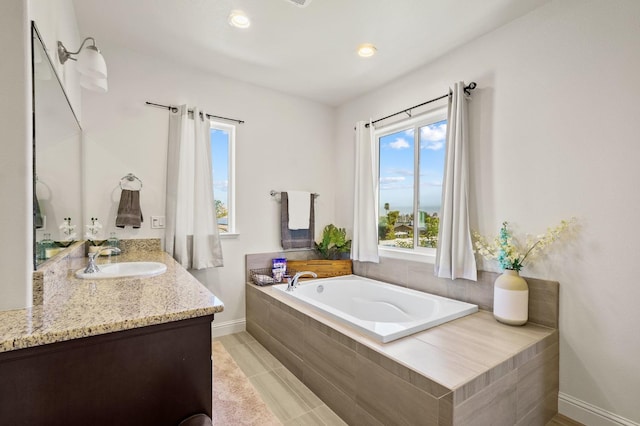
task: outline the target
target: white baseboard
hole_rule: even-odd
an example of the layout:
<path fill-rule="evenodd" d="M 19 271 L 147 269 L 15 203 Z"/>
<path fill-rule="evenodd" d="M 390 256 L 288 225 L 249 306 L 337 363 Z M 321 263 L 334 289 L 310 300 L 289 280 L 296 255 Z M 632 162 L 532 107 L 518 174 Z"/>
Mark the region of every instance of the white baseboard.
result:
<path fill-rule="evenodd" d="M 212 329 L 212 337 L 219 337 L 230 334 L 238 333 L 246 330 L 246 321 L 243 317 L 243 319 L 228 321 L 219 323 L 213 322 Z"/>
<path fill-rule="evenodd" d="M 589 426 L 640 426 L 640 424 L 605 410 L 586 402 L 560 392 L 558 396 L 558 405 L 559 413 L 565 416 Z"/>

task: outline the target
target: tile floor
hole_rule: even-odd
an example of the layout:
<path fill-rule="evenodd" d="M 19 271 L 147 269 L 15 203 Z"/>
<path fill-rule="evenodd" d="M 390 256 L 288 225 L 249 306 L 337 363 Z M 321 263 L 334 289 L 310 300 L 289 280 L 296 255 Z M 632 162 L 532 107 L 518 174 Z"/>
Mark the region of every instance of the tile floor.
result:
<path fill-rule="evenodd" d="M 233 334 L 215 338 L 220 341 L 231 356 L 259 393 L 263 400 L 284 426 L 338 426 L 347 425 L 341 419 L 247 332 Z M 577 426 L 581 424 L 559 414 L 546 425 L 548 426 Z"/>
<path fill-rule="evenodd" d="M 290 372 L 247 332 L 214 338 L 220 341 L 274 414 L 285 426 L 341 426 L 346 424 L 312 392 Z"/>

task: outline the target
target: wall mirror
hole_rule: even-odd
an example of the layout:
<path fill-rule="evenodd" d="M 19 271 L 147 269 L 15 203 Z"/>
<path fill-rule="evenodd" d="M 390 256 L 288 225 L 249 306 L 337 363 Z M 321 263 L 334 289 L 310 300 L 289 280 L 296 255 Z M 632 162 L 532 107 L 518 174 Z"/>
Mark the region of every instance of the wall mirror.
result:
<path fill-rule="evenodd" d="M 33 186 L 34 203 L 34 268 L 63 249 L 70 241 L 60 226 L 68 217 L 75 228 L 75 240 L 83 239 L 82 204 L 81 127 L 36 26 L 32 22 L 32 59 L 33 123 L 34 135 L 33 139 L 34 167 Z"/>

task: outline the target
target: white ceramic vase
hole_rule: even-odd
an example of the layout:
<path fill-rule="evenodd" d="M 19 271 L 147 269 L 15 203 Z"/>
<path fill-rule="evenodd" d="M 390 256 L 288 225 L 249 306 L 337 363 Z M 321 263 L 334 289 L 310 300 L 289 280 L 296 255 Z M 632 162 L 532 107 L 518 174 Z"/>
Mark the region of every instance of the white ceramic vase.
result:
<path fill-rule="evenodd" d="M 500 322 L 511 325 L 524 325 L 528 320 L 528 308 L 529 290 L 526 281 L 520 276 L 518 271 L 506 269 L 496 280 L 494 284 L 494 317 Z"/>

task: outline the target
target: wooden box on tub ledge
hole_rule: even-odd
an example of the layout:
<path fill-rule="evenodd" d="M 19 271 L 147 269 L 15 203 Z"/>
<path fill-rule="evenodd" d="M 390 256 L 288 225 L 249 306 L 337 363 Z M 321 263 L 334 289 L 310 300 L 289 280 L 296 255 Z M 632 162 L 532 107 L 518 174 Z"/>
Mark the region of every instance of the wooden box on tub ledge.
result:
<path fill-rule="evenodd" d="M 287 260 L 287 268 L 292 271 L 300 272 L 305 271 L 311 271 L 316 273 L 319 278 L 326 278 L 352 274 L 352 260 L 348 259 L 329 260 L 321 259 L 312 259 L 308 260 Z"/>

